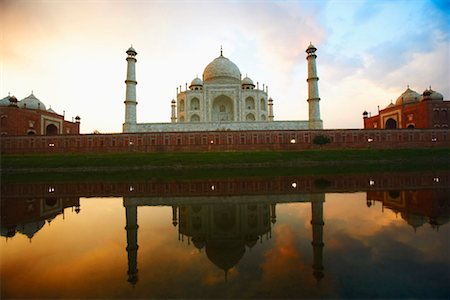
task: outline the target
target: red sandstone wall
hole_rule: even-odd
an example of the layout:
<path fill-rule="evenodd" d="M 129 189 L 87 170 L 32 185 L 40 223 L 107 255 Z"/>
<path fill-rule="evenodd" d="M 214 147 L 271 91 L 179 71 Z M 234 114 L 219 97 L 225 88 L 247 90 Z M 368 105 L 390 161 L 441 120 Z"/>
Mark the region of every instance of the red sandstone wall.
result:
<path fill-rule="evenodd" d="M 448 128 L 450 124 L 450 101 L 426 101 L 408 105 L 403 107 L 401 115 L 401 124 L 396 125 L 400 128 L 406 128 L 411 123 L 415 125 L 415 128 L 434 128 L 435 126 Z M 373 129 L 376 122 L 377 124 L 376 128 L 380 129 L 385 126 L 381 123 L 380 114 L 386 113 L 393 111 L 398 110 L 400 106 L 395 106 L 391 108 L 382 109 L 377 115 L 363 119 L 365 129 Z M 409 120 L 409 115 L 413 116 L 411 120 Z M 435 112 L 437 109 L 438 113 Z"/>
<path fill-rule="evenodd" d="M 282 131 L 233 131 L 168 133 L 140 133 L 87 135 L 31 136 L 1 136 L 1 154 L 71 152 L 167 152 L 171 151 L 188 152 L 215 151 L 294 151 L 319 148 L 329 149 L 394 148 L 434 147 L 450 147 L 450 135 L 448 129 L 420 129 L 372 130 L 351 129 L 347 130 L 312 130 Z M 314 145 L 313 140 L 316 135 L 325 135 L 331 139 L 331 143 L 322 146 Z"/>
<path fill-rule="evenodd" d="M 80 124 L 64 120 L 63 116 L 51 112 L 39 110 L 18 108 L 19 107 L 0 107 L 0 134 L 5 134 L 11 136 L 28 135 L 26 134 L 30 131 L 34 132 L 34 134 L 39 135 L 45 134 L 45 123 L 42 127 L 42 119 L 46 120 L 47 119 L 57 119 L 62 125 L 62 134 L 79 134 L 79 130 Z"/>

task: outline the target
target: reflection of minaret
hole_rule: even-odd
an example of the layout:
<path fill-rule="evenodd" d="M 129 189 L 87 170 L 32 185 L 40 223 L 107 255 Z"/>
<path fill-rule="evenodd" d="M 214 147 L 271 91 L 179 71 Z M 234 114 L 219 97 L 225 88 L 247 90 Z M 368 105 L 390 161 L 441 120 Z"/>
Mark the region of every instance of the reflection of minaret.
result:
<path fill-rule="evenodd" d="M 313 274 L 318 283 L 324 276 L 323 271 L 323 265 L 322 261 L 323 255 L 323 249 L 324 245 L 323 240 L 323 228 L 324 224 L 323 219 L 323 210 L 324 194 L 314 194 L 311 199 L 312 215 L 312 221 L 311 219 L 313 239 L 312 241 L 313 251 L 313 261 L 314 259 L 313 268 Z"/>
<path fill-rule="evenodd" d="M 177 217 L 177 213 L 178 207 L 176 206 L 172 206 L 172 222 L 173 226 L 175 226 L 176 227 L 178 223 Z"/>
<path fill-rule="evenodd" d="M 127 234 L 127 246 L 126 248 L 128 256 L 128 282 L 134 285 L 138 282 L 137 267 L 137 252 L 138 248 L 137 239 L 137 231 L 138 227 L 137 222 L 137 205 L 127 204 L 129 205 L 125 205 L 126 213 L 126 227 L 125 227 Z"/>

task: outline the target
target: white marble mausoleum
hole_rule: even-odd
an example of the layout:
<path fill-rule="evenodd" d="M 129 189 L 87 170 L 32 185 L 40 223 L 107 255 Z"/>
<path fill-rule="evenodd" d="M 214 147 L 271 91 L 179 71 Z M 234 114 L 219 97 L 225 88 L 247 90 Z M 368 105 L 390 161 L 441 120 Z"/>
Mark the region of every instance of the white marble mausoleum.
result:
<path fill-rule="evenodd" d="M 318 84 L 315 49 L 311 43 L 306 51 L 308 63 L 308 94 L 309 120 L 279 121 L 274 120 L 273 100 L 268 96 L 268 87 L 264 85 L 260 88 L 259 83 L 255 84 L 248 76 L 243 78 L 239 68 L 220 51 L 220 55 L 207 65 L 203 73 L 202 79 L 196 77 L 183 91 L 181 87 L 177 88 L 177 98 L 171 101 L 171 122 L 165 123 L 136 123 L 136 88 L 137 84 L 135 70 L 137 52 L 131 46 L 127 51 L 127 68 L 125 110 L 125 122 L 123 126 L 123 132 L 176 132 L 230 130 L 236 131 L 259 130 L 282 130 L 323 129 L 323 124 L 320 115 Z"/>

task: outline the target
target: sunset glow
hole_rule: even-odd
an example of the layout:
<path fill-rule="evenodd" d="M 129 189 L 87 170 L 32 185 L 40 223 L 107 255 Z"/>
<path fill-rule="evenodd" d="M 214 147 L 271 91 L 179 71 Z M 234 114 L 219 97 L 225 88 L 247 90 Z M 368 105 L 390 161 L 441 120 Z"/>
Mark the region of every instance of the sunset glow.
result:
<path fill-rule="evenodd" d="M 419 93 L 429 86 L 449 98 L 449 30 L 448 1 L 216 1 L 212 2 L 192 1 L 6 1 L 0 3 L 0 17 L 2 29 L 0 96 L 14 95 L 20 100 L 32 92 L 45 104 L 69 120 L 77 115 L 81 116 L 81 132 L 120 132 L 124 117 L 126 50 L 132 44 L 137 52 L 137 112 L 138 122 L 170 122 L 170 102 L 175 96 L 177 87 L 183 87 L 197 76 L 201 77 L 205 66 L 219 55 L 221 44 L 225 56 L 235 62 L 243 76 L 247 75 L 255 81 L 269 86 L 269 94 L 274 100 L 275 120 L 307 120 L 307 95 L 305 50 L 310 41 L 317 47 L 321 113 L 325 128 L 359 128 L 363 126 L 361 113 L 365 110 L 376 113 L 378 104 L 383 108 L 402 93 L 408 84 Z"/>

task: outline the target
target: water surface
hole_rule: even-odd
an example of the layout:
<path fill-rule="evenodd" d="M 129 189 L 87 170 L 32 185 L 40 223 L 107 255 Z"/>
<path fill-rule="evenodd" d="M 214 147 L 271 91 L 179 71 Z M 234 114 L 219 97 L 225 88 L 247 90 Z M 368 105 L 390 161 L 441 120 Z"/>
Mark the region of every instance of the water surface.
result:
<path fill-rule="evenodd" d="M 175 183 L 136 183 L 58 184 L 2 186 L 1 298 L 301 298 L 448 298 L 450 294 L 449 224 L 450 204 L 447 174 L 424 176 L 416 177 L 409 175 L 384 181 L 379 177 L 368 175 L 366 189 L 346 178 L 335 181 L 330 178 L 278 178 L 259 180 L 238 179 Z M 393 182 L 402 189 L 393 189 Z"/>

